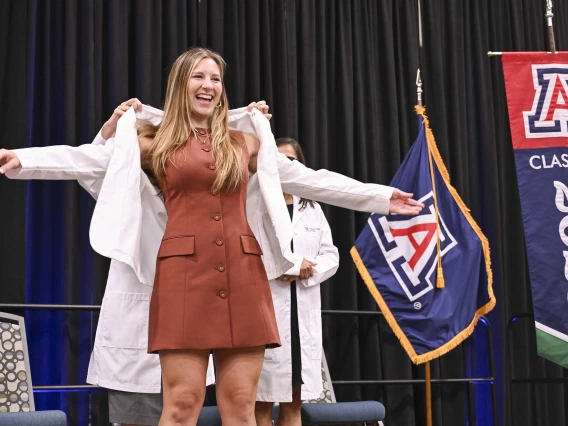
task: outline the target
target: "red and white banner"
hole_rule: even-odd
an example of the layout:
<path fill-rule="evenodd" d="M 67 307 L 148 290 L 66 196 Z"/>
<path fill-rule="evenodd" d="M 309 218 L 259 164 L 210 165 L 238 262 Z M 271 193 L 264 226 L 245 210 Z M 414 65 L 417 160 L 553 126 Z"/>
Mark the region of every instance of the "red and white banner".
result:
<path fill-rule="evenodd" d="M 568 82 L 568 51 L 555 54 L 527 52 L 503 54 L 503 65 L 512 138 L 521 203 L 534 309 L 538 351 L 540 355 L 568 368 Z"/>

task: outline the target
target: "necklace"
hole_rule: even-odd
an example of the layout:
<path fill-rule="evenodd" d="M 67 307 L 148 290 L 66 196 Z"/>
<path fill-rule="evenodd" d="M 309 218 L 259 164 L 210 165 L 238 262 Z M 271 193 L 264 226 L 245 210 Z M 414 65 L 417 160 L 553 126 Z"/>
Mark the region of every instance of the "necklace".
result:
<path fill-rule="evenodd" d="M 210 140 L 210 134 L 207 134 L 204 139 L 201 138 L 198 133 L 195 133 L 196 136 L 202 143 L 203 144 L 207 143 L 208 140 Z"/>

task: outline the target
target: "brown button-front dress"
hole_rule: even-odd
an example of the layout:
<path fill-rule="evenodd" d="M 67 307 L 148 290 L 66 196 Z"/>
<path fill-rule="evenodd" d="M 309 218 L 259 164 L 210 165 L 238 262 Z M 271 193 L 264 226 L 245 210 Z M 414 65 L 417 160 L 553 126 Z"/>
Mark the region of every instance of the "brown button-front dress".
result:
<path fill-rule="evenodd" d="M 248 224 L 246 214 L 248 170 L 244 180 L 236 190 L 212 194 L 211 189 L 215 176 L 216 167 L 209 136 L 205 129 L 198 129 L 200 134 L 190 136 L 184 148 L 177 151 L 166 166 L 165 177 L 160 185 L 164 196 L 168 217 L 165 233 L 159 250 L 153 291 L 150 306 L 148 352 L 153 353 L 163 350 L 190 349 L 219 349 L 261 346 L 274 347 L 281 346 L 268 279 L 261 258 L 261 249 Z M 249 164 L 243 133 L 231 131 L 231 138 L 241 144 L 245 154 L 242 160 Z"/>

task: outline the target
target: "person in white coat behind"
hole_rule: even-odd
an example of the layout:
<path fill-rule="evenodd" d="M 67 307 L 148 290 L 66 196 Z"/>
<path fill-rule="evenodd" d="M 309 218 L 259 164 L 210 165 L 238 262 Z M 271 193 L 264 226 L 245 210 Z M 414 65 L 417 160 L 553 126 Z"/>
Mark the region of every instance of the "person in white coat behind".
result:
<path fill-rule="evenodd" d="M 339 253 L 333 242 L 330 227 L 320 206 L 313 201 L 283 193 L 291 216 L 293 231 L 292 247 L 295 260 L 294 267 L 278 278 L 269 282 L 272 294 L 282 346 L 275 349 L 267 349 L 258 386 L 255 413 L 257 426 L 270 426 L 272 422 L 272 409 L 275 402 L 280 402 L 279 426 L 301 426 L 301 408 L 302 400 L 318 398 L 322 390 L 321 371 L 321 359 L 322 337 L 320 284 L 335 274 L 339 265 Z M 289 160 L 305 163 L 304 157 L 300 144 L 292 138 L 278 138 L 276 142 L 279 152 L 287 156 Z"/>

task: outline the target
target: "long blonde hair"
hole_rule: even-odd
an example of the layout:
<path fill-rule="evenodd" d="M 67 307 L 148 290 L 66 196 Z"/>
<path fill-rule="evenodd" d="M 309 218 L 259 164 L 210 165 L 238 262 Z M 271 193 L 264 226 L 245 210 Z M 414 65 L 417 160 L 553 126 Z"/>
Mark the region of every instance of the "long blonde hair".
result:
<path fill-rule="evenodd" d="M 138 129 L 138 135 L 148 137 L 154 137 L 154 141 L 150 151 L 152 170 L 158 181 L 164 178 L 166 164 L 174 152 L 183 147 L 192 133 L 196 136 L 197 130 L 192 121 L 191 116 L 193 105 L 188 89 L 191 76 L 198 63 L 205 58 L 211 58 L 219 67 L 222 83 L 226 67 L 226 64 L 221 56 L 216 52 L 203 48 L 192 48 L 179 56 L 173 65 L 169 76 L 165 99 L 163 120 L 158 126 L 154 126 L 149 123 L 142 123 Z M 233 190 L 242 182 L 245 170 L 245 164 L 243 160 L 243 146 L 237 141 L 231 139 L 228 126 L 228 102 L 223 82 L 223 90 L 218 104 L 209 120 L 211 131 L 212 152 L 216 162 L 216 176 L 211 190 L 216 193 L 222 189 Z"/>

